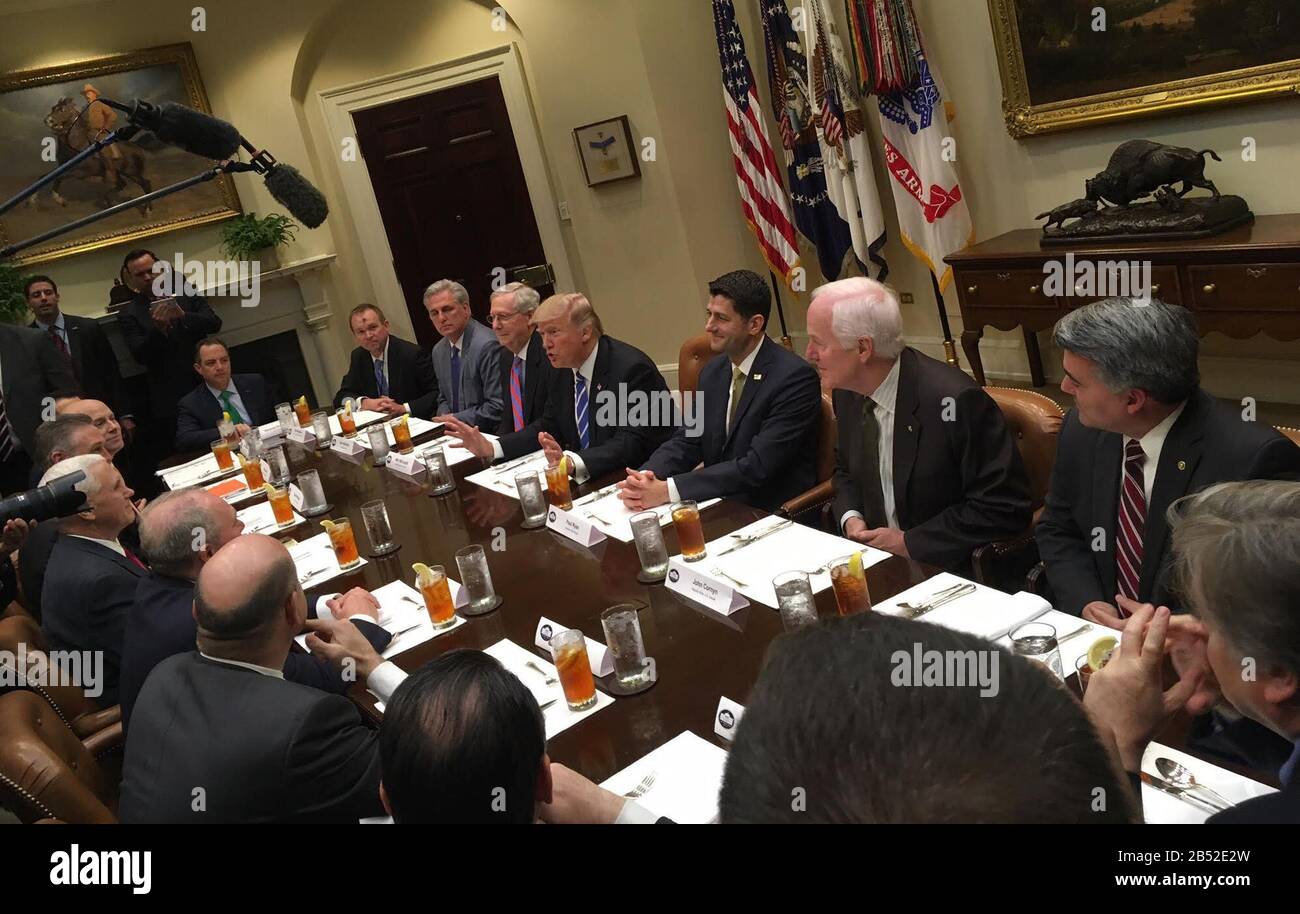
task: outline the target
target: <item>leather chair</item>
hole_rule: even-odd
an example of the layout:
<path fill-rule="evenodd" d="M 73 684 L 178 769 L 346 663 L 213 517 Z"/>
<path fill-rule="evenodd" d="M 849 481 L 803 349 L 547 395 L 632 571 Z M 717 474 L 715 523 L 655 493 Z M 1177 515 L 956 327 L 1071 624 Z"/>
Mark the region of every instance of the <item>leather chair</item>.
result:
<path fill-rule="evenodd" d="M 84 694 L 83 690 L 73 685 L 29 685 L 23 687 L 38 695 L 47 702 L 56 715 L 82 740 L 94 740 L 96 744 L 113 742 L 112 733 L 114 729 L 120 733 L 122 727 L 120 705 L 102 708 Z M 29 663 L 38 654 L 42 654 L 47 650 L 40 627 L 29 616 L 17 615 L 0 619 L 0 651 L 7 652 L 6 656 L 17 656 L 19 644 L 24 644 Z M 44 668 L 49 669 L 48 658 Z"/>
<path fill-rule="evenodd" d="M 1015 441 L 1027 474 L 1033 514 L 1029 528 L 1020 536 L 978 547 L 972 554 L 973 576 L 978 583 L 1009 590 L 1020 589 L 1020 583 L 1039 561 L 1033 530 L 1041 514 L 1048 489 L 1064 412 L 1054 400 L 1033 391 L 996 387 L 984 387 L 999 406 Z"/>
<path fill-rule="evenodd" d="M 709 338 L 707 334 L 701 334 L 687 339 L 682 345 L 679 353 L 678 388 L 682 393 L 697 391 L 700 374 L 704 365 L 715 356 L 709 345 Z"/>
<path fill-rule="evenodd" d="M 830 392 L 824 389 L 821 394 L 821 418 L 818 437 L 817 472 L 818 485 L 781 505 L 777 510 L 777 514 L 820 529 L 829 529 L 827 517 L 834 494 L 832 478 L 835 466 L 837 439 L 837 424 Z"/>
<path fill-rule="evenodd" d="M 116 777 L 102 768 L 96 760 L 95 751 L 104 747 L 81 741 L 43 698 L 33 692 L 19 690 L 0 696 L 0 802 L 25 823 L 52 818 L 75 824 L 115 823 L 117 800 Z M 121 730 L 119 725 L 116 736 L 120 745 Z"/>
<path fill-rule="evenodd" d="M 1277 430 L 1298 446 L 1300 446 L 1300 429 L 1287 427 L 1277 426 Z"/>

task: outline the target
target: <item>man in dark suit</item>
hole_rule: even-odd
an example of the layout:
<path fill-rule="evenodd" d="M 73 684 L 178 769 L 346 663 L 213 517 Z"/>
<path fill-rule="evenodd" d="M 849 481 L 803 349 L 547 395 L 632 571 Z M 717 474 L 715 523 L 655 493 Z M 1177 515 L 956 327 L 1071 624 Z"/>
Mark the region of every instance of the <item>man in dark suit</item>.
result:
<path fill-rule="evenodd" d="M 175 447 L 178 452 L 201 451 L 220 436 L 217 425 L 228 412 L 240 438 L 250 429 L 276 420 L 273 402 L 266 379 L 256 374 L 233 375 L 228 348 L 222 340 L 212 337 L 199 341 L 195 348 L 194 370 L 203 381 L 179 401 Z"/>
<path fill-rule="evenodd" d="M 1054 338 L 1063 351 L 1063 390 L 1076 398 L 1061 431 L 1045 509 L 1034 533 L 1060 610 L 1112 627 L 1123 627 L 1116 594 L 1135 601 L 1180 606 L 1169 579 L 1167 507 L 1176 499 L 1216 482 L 1255 478 L 1299 478 L 1300 449 L 1270 426 L 1245 420 L 1240 408 L 1222 406 L 1199 388 L 1197 333 L 1187 309 L 1155 300 L 1107 299 L 1068 313 L 1057 325 Z"/>
<path fill-rule="evenodd" d="M 433 415 L 438 401 L 438 385 L 429 354 L 415 344 L 391 335 L 389 322 L 379 307 L 362 303 L 351 310 L 348 323 L 358 344 L 351 354 L 349 368 L 334 399 L 334 406 L 341 409 L 345 399 L 354 399 L 356 408 L 386 413 L 392 417 L 406 413 L 426 419 Z"/>
<path fill-rule="evenodd" d="M 1167 607 L 1121 600 L 1128 614 L 1119 647 L 1101 670 L 1092 673 L 1085 695 L 1085 708 L 1127 771 L 1136 776 L 1149 743 L 1174 710 L 1198 715 L 1225 701 L 1252 722 L 1267 729 L 1289 748 L 1277 773 L 1282 791 L 1251 799 L 1211 816 L 1208 822 L 1233 824 L 1300 823 L 1300 613 L 1300 580 L 1294 570 L 1300 543 L 1300 483 L 1255 480 L 1215 485 L 1181 499 L 1173 513 L 1172 562 L 1187 585 L 1187 613 L 1171 614 Z M 1165 690 L 1165 655 L 1171 659 L 1180 679 Z"/>
<path fill-rule="evenodd" d="M 541 301 L 537 292 L 523 283 L 516 282 L 508 284 L 492 294 L 490 308 L 492 326 L 500 346 L 499 354 L 503 411 L 499 427 L 494 430 L 499 436 L 531 427 L 536 432 L 544 415 L 547 396 L 557 370 L 550 363 L 539 335 L 533 328 L 531 319 Z"/>
<path fill-rule="evenodd" d="M 0 496 L 26 491 L 30 486 L 30 475 L 36 453 L 35 432 L 42 420 L 55 416 L 54 404 L 57 399 L 78 395 L 79 387 L 67 361 L 61 357 L 49 337 L 39 331 L 0 323 Z"/>
<path fill-rule="evenodd" d="M 445 422 L 448 415 L 465 424 L 491 430 L 499 424 L 503 412 L 501 379 L 498 373 L 500 346 L 489 330 L 472 317 L 467 289 L 457 282 L 443 278 L 431 284 L 424 292 L 423 301 L 431 323 L 441 336 L 430 353 L 438 381 L 440 393 L 437 421 Z"/>
<path fill-rule="evenodd" d="M 134 433 L 134 421 L 123 383 L 117 358 L 111 344 L 98 322 L 94 319 L 65 314 L 60 309 L 60 297 L 55 282 L 48 276 L 39 275 L 27 278 L 25 290 L 28 305 L 36 319 L 28 326 L 46 333 L 69 364 L 85 397 L 105 402 L 119 419 L 127 438 Z"/>
<path fill-rule="evenodd" d="M 307 624 L 309 646 L 358 678 L 387 703 L 406 673 L 383 660 L 354 625 L 336 620 L 307 622 L 307 603 L 287 549 L 274 538 L 253 534 L 240 536 L 220 549 L 200 570 L 194 596 L 194 613 L 198 628 L 197 651 L 168 657 L 151 672 L 135 703 L 125 759 L 119 812 L 122 822 L 350 822 L 380 814 L 378 740 L 347 697 L 285 680 L 282 671 L 295 636 Z"/>
<path fill-rule="evenodd" d="M 193 488 L 164 493 L 142 513 L 140 525 L 141 542 L 152 571 L 138 583 L 134 603 L 127 616 L 121 671 L 120 700 L 124 727 L 128 727 L 136 698 L 153 668 L 170 656 L 195 650 L 197 627 L 192 613 L 195 583 L 202 568 L 218 550 L 242 534 L 244 527 L 232 506 L 203 489 Z M 377 622 L 378 601 L 359 586 L 321 606 L 319 598 L 310 613 L 311 618 L 350 618 L 377 651 L 383 651 L 392 638 Z M 344 693 L 353 683 L 321 658 L 291 650 L 282 669 L 286 680 L 338 693 Z M 196 547 L 197 531 L 203 532 Z"/>
<path fill-rule="evenodd" d="M 845 536 L 885 551 L 959 571 L 968 569 L 971 552 L 979 545 L 1026 531 L 1031 515 L 1026 473 L 1000 409 L 965 373 L 904 346 L 898 300 L 891 289 L 873 280 L 852 277 L 818 288 L 808 312 L 808 357 L 821 376 L 823 387 L 832 388 L 838 428 L 833 510 Z"/>
<path fill-rule="evenodd" d="M 135 249 L 127 254 L 123 263 L 123 275 L 134 295 L 118 313 L 119 326 L 134 359 L 146 369 L 149 392 L 149 422 L 141 424 L 141 458 L 151 471 L 172 452 L 175 438 L 178 402 L 193 386 L 192 359 L 196 342 L 220 330 L 222 322 L 202 296 L 176 295 L 172 297 L 152 294 L 156 279 L 161 287 L 177 280 L 164 262 L 156 275 L 154 268 L 157 261 L 153 252 Z"/>
<path fill-rule="evenodd" d="M 771 293 L 766 282 L 754 272 L 742 270 L 728 273 L 710 283 L 706 328 L 712 352 L 719 354 L 700 371 L 698 402 L 702 402 L 703 421 L 684 425 L 648 459 L 639 472 L 630 472 L 619 493 L 627 508 L 641 510 L 684 499 L 702 501 L 716 497 L 732 497 L 770 512 L 816 484 L 817 432 L 821 417 L 819 376 L 807 362 L 766 338 Z"/>
<path fill-rule="evenodd" d="M 487 460 L 508 459 L 542 448 L 553 465 L 567 455 L 570 475 L 579 483 L 642 464 L 656 448 L 673 434 L 675 427 L 671 398 L 663 377 L 647 355 L 635 347 L 605 335 L 598 315 L 582 293 L 565 293 L 544 300 L 533 316 L 552 366 L 561 370 L 556 374 L 539 430 L 526 428 L 489 442 L 477 429 L 451 417 L 446 419 L 449 433 L 458 438 L 466 449 Z"/>
<path fill-rule="evenodd" d="M 105 707 L 117 703 L 123 632 L 127 611 L 133 602 L 138 581 L 148 569 L 122 547 L 117 537 L 135 520 L 136 510 L 130 499 L 133 493 L 113 466 L 96 453 L 60 460 L 42 478 L 42 484 L 81 470 L 87 476 L 77 487 L 87 495 L 83 510 L 63 520 L 49 560 L 49 567 L 42 590 L 42 627 L 50 649 L 103 652 L 102 696 L 93 696 Z"/>

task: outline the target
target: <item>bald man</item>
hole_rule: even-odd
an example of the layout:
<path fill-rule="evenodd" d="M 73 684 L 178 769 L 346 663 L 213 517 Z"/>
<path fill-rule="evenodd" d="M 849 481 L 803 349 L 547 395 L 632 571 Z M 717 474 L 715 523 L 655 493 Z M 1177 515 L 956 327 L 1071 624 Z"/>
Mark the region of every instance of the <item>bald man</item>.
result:
<path fill-rule="evenodd" d="M 150 561 L 151 571 L 137 586 L 134 604 L 127 615 L 120 685 L 123 727 L 128 727 L 136 699 L 151 671 L 166 658 L 195 650 L 197 631 L 193 610 L 195 583 L 202 569 L 220 549 L 243 534 L 244 527 L 231 504 L 201 488 L 189 488 L 163 494 L 142 513 L 140 524 L 141 545 Z M 341 597 L 313 601 L 312 617 L 350 618 L 377 651 L 382 651 L 393 637 L 377 623 L 378 601 L 359 586 Z M 353 684 L 321 658 L 292 650 L 281 669 L 287 680 L 343 694 Z"/>
<path fill-rule="evenodd" d="M 283 669 L 296 634 L 309 627 L 308 645 L 387 702 L 407 674 L 382 658 L 352 623 L 307 619 L 307 602 L 287 549 L 274 538 L 253 534 L 237 537 L 217 551 L 199 570 L 194 601 L 198 651 L 169 657 L 153 670 L 136 700 L 125 758 L 119 812 L 121 822 L 236 822 L 355 823 L 359 818 L 381 815 L 377 738 L 348 698 L 285 680 Z"/>

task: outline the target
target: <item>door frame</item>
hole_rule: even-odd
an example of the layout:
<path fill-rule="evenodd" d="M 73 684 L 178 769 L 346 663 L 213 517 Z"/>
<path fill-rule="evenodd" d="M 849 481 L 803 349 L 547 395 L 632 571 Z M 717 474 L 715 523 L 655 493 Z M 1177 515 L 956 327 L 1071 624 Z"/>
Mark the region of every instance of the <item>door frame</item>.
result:
<path fill-rule="evenodd" d="M 346 139 L 355 141 L 356 131 L 352 113 L 495 76 L 501 88 L 544 254 L 555 270 L 557 289 L 576 289 L 540 136 L 537 131 L 517 44 L 513 43 L 424 67 L 319 91 L 318 96 L 332 149 L 341 150 Z M 395 326 L 413 335 L 404 295 L 393 265 L 393 256 L 374 189 L 366 167 L 347 167 L 338 155 L 330 155 L 347 200 L 376 299 Z"/>

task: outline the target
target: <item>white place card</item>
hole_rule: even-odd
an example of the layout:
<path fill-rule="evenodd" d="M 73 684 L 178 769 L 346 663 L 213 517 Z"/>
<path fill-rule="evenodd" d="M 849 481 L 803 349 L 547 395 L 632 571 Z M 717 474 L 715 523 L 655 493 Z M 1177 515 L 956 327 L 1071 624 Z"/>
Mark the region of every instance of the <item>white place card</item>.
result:
<path fill-rule="evenodd" d="M 357 456 L 366 453 L 367 449 L 362 446 L 359 442 L 352 438 L 348 438 L 341 435 L 335 435 L 330 442 L 330 450 L 345 456 Z"/>
<path fill-rule="evenodd" d="M 290 500 L 293 508 L 297 511 L 301 512 L 304 506 L 305 500 L 304 496 L 300 488 L 295 484 L 291 483 L 289 489 Z"/>
<path fill-rule="evenodd" d="M 594 677 L 605 677 L 614 671 L 613 656 L 604 644 L 589 637 L 584 636 L 590 666 Z M 550 640 L 555 634 L 566 630 L 567 627 L 541 616 L 535 631 L 535 645 L 550 653 Z"/>
<path fill-rule="evenodd" d="M 424 465 L 415 453 L 407 454 L 402 454 L 395 452 L 390 452 L 387 458 L 386 467 L 395 472 L 408 476 L 417 476 L 423 471 Z"/>
<path fill-rule="evenodd" d="M 715 713 L 715 734 L 730 742 L 734 739 L 734 735 L 745 710 L 743 706 L 731 699 L 722 695 Z"/>
<path fill-rule="evenodd" d="M 677 556 L 670 559 L 666 582 L 668 589 L 723 615 L 729 615 L 749 605 L 749 601 L 741 594 L 723 581 L 707 574 L 702 569 L 697 570 Z"/>
<path fill-rule="evenodd" d="M 287 440 L 303 446 L 314 446 L 316 438 L 314 433 L 311 429 L 299 427 L 300 428 L 291 429 L 286 432 L 286 436 Z"/>
<path fill-rule="evenodd" d="M 547 527 L 584 546 L 593 546 L 605 540 L 607 536 L 579 514 L 552 506 L 548 508 Z"/>

